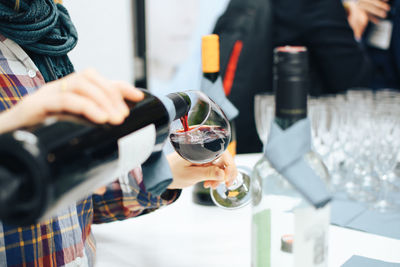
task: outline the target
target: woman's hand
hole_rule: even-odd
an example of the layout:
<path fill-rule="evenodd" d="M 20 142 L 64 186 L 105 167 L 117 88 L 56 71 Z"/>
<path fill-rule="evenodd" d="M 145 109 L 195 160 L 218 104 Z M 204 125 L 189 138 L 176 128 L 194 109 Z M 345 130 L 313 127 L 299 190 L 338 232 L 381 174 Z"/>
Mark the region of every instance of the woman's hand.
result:
<path fill-rule="evenodd" d="M 344 5 L 348 15 L 348 22 L 353 31 L 354 35 L 354 37 L 358 40 L 360 40 L 368 24 L 368 17 L 365 11 L 359 7 L 358 6 L 356 2 L 344 2 Z"/>
<path fill-rule="evenodd" d="M 390 10 L 390 5 L 388 4 L 388 0 L 358 0 L 357 2 L 357 6 L 367 14 L 369 20 L 375 24 L 379 22 L 379 19 L 383 19 L 387 17 L 387 14 Z"/>
<path fill-rule="evenodd" d="M 175 152 L 167 156 L 173 175 L 173 181 L 168 188 L 173 189 L 183 188 L 191 186 L 199 182 L 205 181 L 204 186 L 209 187 L 216 188 L 220 183 L 225 182 L 227 186 L 230 186 L 235 179 L 238 173 L 233 158 L 226 150 L 220 157 L 219 159 L 212 163 L 200 165 L 191 163 L 185 160 Z"/>
<path fill-rule="evenodd" d="M 85 70 L 85 71 L 72 74 L 56 81 L 47 83 L 36 92 L 23 98 L 17 105 L 0 115 L 2 124 L 0 128 L 0 132 L 4 132 L 24 126 L 31 126 L 44 120 L 47 116 L 58 113 L 63 112 L 81 115 L 96 123 L 102 123 L 121 124 L 129 113 L 129 110 L 123 98 L 136 102 L 142 100 L 144 96 L 142 92 L 128 83 L 120 81 L 112 81 L 103 77 L 93 70 Z"/>

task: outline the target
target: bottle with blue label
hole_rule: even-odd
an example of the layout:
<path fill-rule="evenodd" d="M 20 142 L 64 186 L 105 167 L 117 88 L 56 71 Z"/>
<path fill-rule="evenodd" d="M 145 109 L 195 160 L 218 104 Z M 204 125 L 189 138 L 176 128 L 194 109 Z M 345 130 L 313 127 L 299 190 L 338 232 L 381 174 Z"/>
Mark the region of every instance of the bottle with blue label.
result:
<path fill-rule="evenodd" d="M 320 267 L 327 266 L 328 244 L 328 235 L 330 215 L 330 201 L 331 197 L 328 190 L 329 175 L 325 166 L 318 155 L 312 151 L 310 126 L 307 116 L 308 60 L 306 47 L 286 47 L 277 47 L 274 52 L 275 119 L 272 123 L 264 154 L 253 169 L 252 182 L 252 267 L 273 267 L 277 266 L 294 267 Z"/>

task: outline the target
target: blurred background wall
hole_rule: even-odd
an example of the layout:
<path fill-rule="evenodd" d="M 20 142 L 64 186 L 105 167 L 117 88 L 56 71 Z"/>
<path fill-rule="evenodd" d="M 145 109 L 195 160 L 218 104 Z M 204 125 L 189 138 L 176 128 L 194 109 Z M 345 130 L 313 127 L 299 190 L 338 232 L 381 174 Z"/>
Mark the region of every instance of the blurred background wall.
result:
<path fill-rule="evenodd" d="M 200 41 L 202 35 L 211 33 L 217 18 L 225 10 L 228 0 L 146 0 L 147 51 L 148 63 L 148 89 L 162 93 L 172 91 L 197 88 L 201 74 L 200 63 Z M 77 71 L 89 67 L 94 67 L 102 74 L 111 79 L 120 79 L 133 82 L 134 77 L 133 54 L 133 25 L 131 0 L 120 0 L 116 1 L 102 0 L 87 0 L 83 1 L 69 0 L 64 0 L 64 4 L 68 9 L 78 31 L 79 37 L 78 45 L 70 54 L 71 59 Z"/>
<path fill-rule="evenodd" d="M 75 66 L 76 70 L 81 70 L 88 67 L 94 67 L 102 74 L 111 79 L 122 79 L 128 81 L 133 81 L 133 61 L 131 5 L 131 0 L 125 0 L 112 1 L 108 0 L 86 0 L 82 1 L 72 0 L 64 0 L 64 4 L 68 9 L 78 31 L 79 37 L 78 45 L 70 54 L 71 59 Z"/>

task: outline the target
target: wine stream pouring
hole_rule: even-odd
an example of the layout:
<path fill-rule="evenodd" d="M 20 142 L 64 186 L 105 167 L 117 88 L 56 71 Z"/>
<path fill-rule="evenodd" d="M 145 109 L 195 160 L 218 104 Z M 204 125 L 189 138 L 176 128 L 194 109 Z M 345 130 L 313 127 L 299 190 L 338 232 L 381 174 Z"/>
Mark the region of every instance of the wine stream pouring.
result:
<path fill-rule="evenodd" d="M 95 124 L 82 117 L 65 116 L 53 117 L 47 120 L 42 124 L 26 129 L 19 129 L 15 131 L 0 135 L 0 220 L 6 223 L 17 225 L 25 225 L 34 223 L 53 215 L 61 208 L 90 195 L 96 189 L 113 181 L 122 173 L 126 172 L 143 163 L 152 155 L 161 151 L 165 140 L 168 136 L 171 121 L 178 119 L 188 113 L 192 102 L 185 93 L 173 93 L 163 97 L 156 97 L 144 89 L 145 98 L 138 103 L 128 102 L 130 113 L 121 125 Z"/>

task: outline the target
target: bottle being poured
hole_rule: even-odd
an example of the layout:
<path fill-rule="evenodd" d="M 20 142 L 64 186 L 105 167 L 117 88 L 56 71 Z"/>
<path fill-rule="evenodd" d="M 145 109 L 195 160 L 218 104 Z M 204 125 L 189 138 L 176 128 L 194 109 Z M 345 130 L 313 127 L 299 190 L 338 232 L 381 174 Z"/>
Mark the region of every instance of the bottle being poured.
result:
<path fill-rule="evenodd" d="M 171 121 L 176 120 L 188 113 L 191 105 L 190 100 L 185 93 L 173 93 L 163 97 L 156 97 L 147 90 L 143 90 L 145 96 L 143 100 L 137 103 L 127 102 L 131 112 L 121 125 L 96 124 L 82 117 L 71 116 L 55 117 L 33 127 L 21 129 L 0 135 L 0 220 L 6 223 L 16 225 L 29 225 L 52 216 L 60 209 L 92 193 L 96 189 L 113 181 L 123 172 L 129 171 L 143 163 L 154 153 L 161 151 L 164 143 L 168 136 Z"/>

